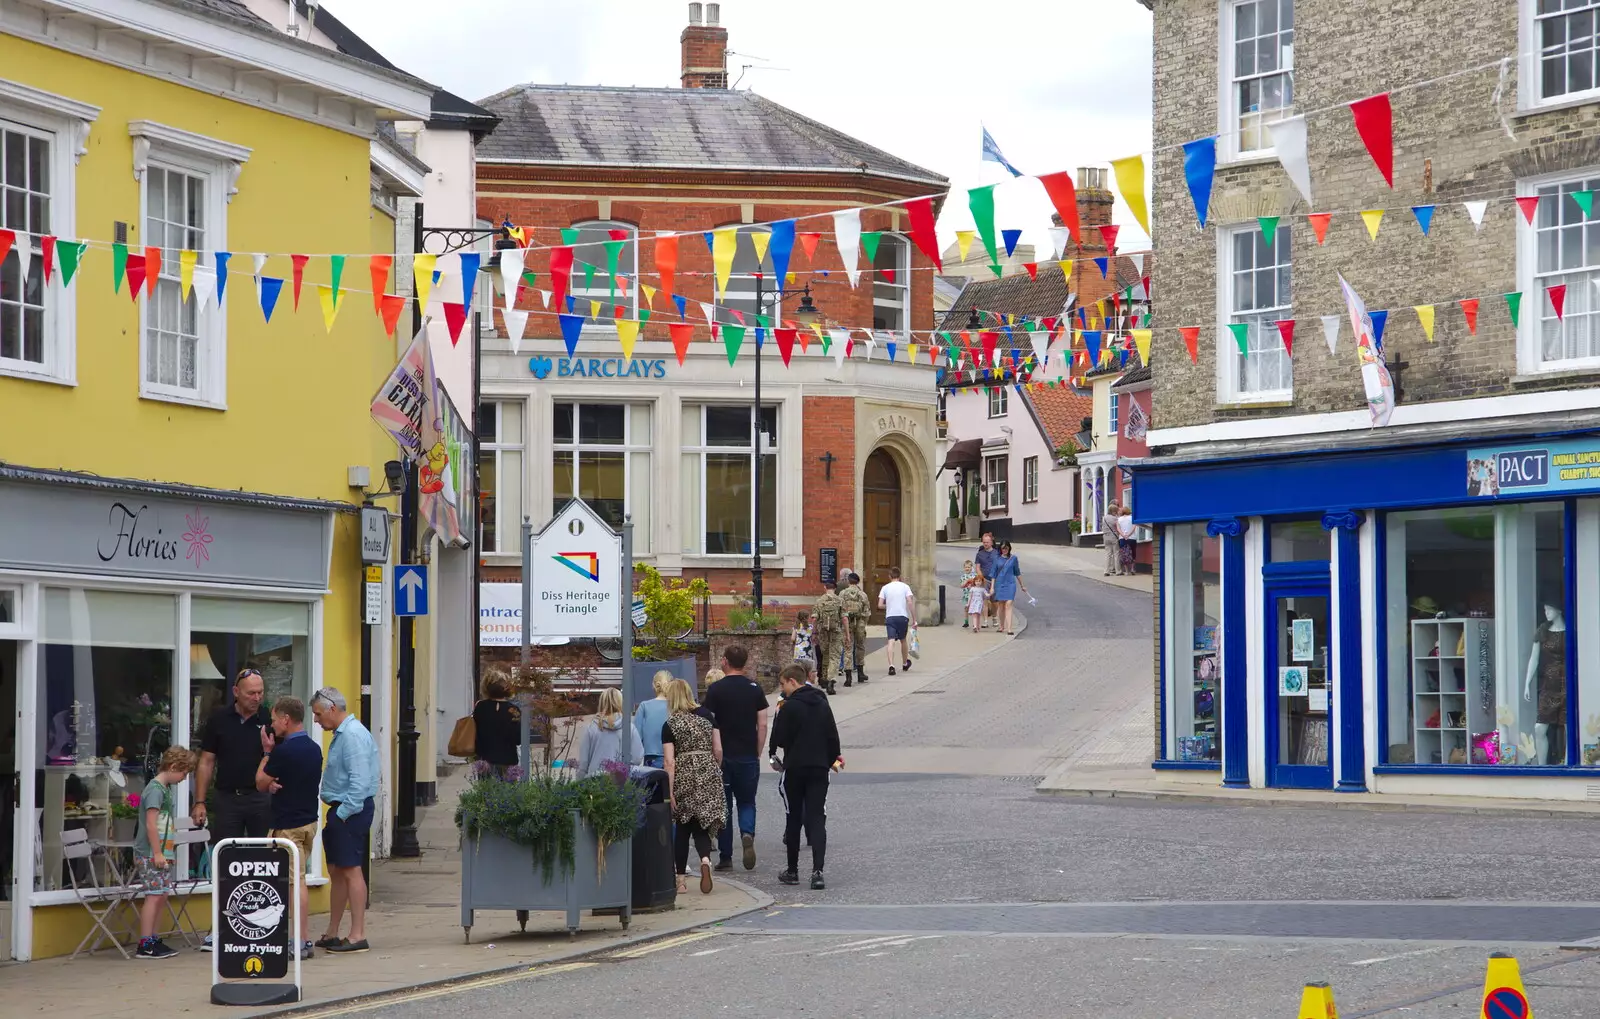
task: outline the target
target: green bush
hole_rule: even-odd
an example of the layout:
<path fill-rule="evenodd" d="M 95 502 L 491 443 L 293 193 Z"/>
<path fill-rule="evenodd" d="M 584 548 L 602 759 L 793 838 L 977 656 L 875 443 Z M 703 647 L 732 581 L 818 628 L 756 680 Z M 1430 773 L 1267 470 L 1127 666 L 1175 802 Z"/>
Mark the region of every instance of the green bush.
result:
<path fill-rule="evenodd" d="M 634 834 L 643 800 L 641 787 L 606 774 L 566 783 L 544 775 L 525 781 L 507 781 L 488 775 L 472 780 L 459 799 L 455 817 L 457 828 L 470 838 L 479 840 L 486 832 L 532 849 L 533 864 L 539 868 L 543 881 L 550 883 L 558 866 L 563 876 L 571 873 L 575 865 L 575 831 L 571 814 L 574 809 L 595 833 L 603 860 L 606 846 Z"/>
<path fill-rule="evenodd" d="M 968 483 L 968 503 L 967 516 L 980 516 L 979 486 L 975 480 Z"/>
<path fill-rule="evenodd" d="M 657 661 L 667 661 L 680 655 L 688 647 L 679 639 L 694 628 L 696 617 L 696 603 L 710 595 L 710 586 L 702 579 L 696 578 L 686 583 L 680 578 L 665 581 L 657 569 L 647 564 L 637 562 L 633 568 L 638 579 L 635 594 L 644 604 L 646 623 L 635 633 L 635 654 L 638 658 Z"/>

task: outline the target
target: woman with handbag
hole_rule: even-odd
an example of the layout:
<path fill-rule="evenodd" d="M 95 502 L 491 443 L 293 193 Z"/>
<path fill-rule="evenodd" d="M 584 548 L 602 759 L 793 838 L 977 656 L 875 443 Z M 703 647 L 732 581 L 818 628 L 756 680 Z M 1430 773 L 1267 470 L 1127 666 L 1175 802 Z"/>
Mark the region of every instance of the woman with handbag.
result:
<path fill-rule="evenodd" d="M 483 699 L 475 706 L 470 721 L 473 727 L 473 757 L 504 779 L 508 770 L 518 763 L 521 739 L 520 709 L 510 699 L 512 687 L 509 671 L 502 666 L 495 665 L 487 668 L 482 681 Z"/>

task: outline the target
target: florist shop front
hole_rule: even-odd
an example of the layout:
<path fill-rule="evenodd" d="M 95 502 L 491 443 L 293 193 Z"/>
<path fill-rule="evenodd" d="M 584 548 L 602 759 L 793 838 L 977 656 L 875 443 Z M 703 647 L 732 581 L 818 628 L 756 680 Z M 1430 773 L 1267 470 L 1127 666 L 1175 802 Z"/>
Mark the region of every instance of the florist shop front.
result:
<path fill-rule="evenodd" d="M 1364 448 L 1253 455 L 1155 457 L 1133 468 L 1137 520 L 1159 527 L 1160 682 L 1156 768 L 1216 769 L 1224 786 L 1317 788 L 1350 791 L 1583 799 L 1600 773 L 1600 434 L 1585 432 L 1401 446 L 1377 432 Z"/>

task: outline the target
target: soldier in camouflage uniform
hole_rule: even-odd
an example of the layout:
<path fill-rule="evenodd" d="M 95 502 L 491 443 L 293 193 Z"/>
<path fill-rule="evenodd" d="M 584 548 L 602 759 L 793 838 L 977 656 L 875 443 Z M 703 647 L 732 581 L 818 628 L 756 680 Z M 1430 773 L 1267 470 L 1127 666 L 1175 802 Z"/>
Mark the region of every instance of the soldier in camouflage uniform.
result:
<path fill-rule="evenodd" d="M 824 593 L 815 601 L 813 608 L 814 630 L 818 656 L 818 683 L 830 695 L 836 692 L 834 671 L 838 666 L 845 637 L 844 608 L 840 597 L 835 590 L 835 583 L 824 583 Z M 847 672 L 846 686 L 852 685 Z"/>
<path fill-rule="evenodd" d="M 853 572 L 848 577 L 849 585 L 840 597 L 844 605 L 850 636 L 850 653 L 846 668 L 846 685 L 850 686 L 849 667 L 853 662 L 855 678 L 864 684 L 869 679 L 864 670 L 866 635 L 866 626 L 872 610 L 870 602 L 862 586 L 859 574 Z"/>

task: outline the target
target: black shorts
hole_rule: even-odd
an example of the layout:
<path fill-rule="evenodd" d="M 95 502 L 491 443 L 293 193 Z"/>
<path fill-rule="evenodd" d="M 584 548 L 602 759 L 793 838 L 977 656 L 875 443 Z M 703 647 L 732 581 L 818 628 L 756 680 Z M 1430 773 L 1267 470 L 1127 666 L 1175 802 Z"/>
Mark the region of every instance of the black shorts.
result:
<path fill-rule="evenodd" d="M 323 830 L 323 846 L 327 863 L 331 867 L 356 867 L 361 865 L 366 843 L 374 818 L 374 803 L 370 797 L 365 800 L 361 810 L 345 819 L 340 819 L 335 808 L 330 807 Z"/>
<path fill-rule="evenodd" d="M 898 616 L 892 616 L 885 619 L 888 640 L 905 640 L 909 631 L 910 621 L 908 617 Z"/>

